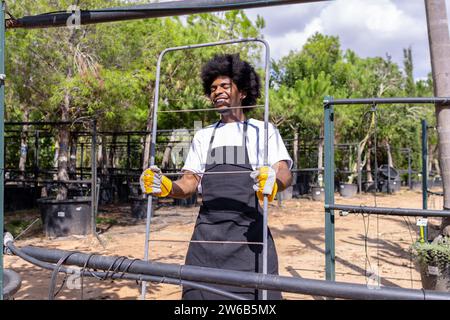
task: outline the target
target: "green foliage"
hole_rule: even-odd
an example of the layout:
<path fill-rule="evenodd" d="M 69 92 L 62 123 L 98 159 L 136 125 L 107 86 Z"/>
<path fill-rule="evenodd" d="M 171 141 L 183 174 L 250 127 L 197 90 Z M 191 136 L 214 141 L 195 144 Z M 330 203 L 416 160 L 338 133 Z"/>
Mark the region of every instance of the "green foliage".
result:
<path fill-rule="evenodd" d="M 412 251 L 419 263 L 426 265 L 438 266 L 440 270 L 444 270 L 450 266 L 450 237 L 442 237 L 437 239 L 434 243 L 424 243 L 416 242 L 412 247 Z"/>
<path fill-rule="evenodd" d="M 432 96 L 432 83 L 431 76 L 426 80 L 415 82 L 412 77 L 413 65 L 411 49 L 405 49 L 404 71 L 388 57 L 390 56 L 361 58 L 353 50 L 341 51 L 338 37 L 316 34 L 307 40 L 306 44 L 300 50 L 291 52 L 274 65 L 271 82 L 274 88 L 271 109 L 271 120 L 286 128 L 280 131 L 290 132 L 287 128 L 295 127 L 302 132 L 306 132 L 309 139 L 319 137 L 323 134 L 323 98 L 328 95 L 337 99 L 354 98 L 383 97 Z M 376 131 L 379 148 L 378 163 L 387 163 L 387 154 L 384 145 L 388 142 L 393 153 L 395 167 L 400 168 L 407 168 L 407 158 L 399 149 L 408 147 L 412 149 L 413 170 L 420 170 L 420 119 L 427 119 L 430 124 L 434 122 L 434 106 L 407 106 L 379 105 L 377 109 L 377 126 Z M 335 143 L 361 143 L 368 135 L 373 141 L 375 130 L 370 106 L 348 106 L 336 108 L 335 129 Z M 338 150 L 336 156 L 337 168 L 349 169 L 349 162 L 356 159 L 356 151 Z M 437 143 L 433 138 L 429 140 L 433 144 Z"/>
<path fill-rule="evenodd" d="M 157 59 L 161 51 L 169 47 L 238 38 L 259 37 L 266 22 L 259 16 L 253 24 L 242 10 L 219 13 L 190 15 L 182 19 L 177 17 L 139 20 L 84 26 L 74 31 L 67 28 L 28 30 L 20 29 L 7 31 L 7 46 L 6 119 L 10 121 L 30 120 L 61 120 L 65 98 L 70 95 L 69 120 L 97 117 L 100 131 L 145 130 L 154 95 Z M 411 49 L 405 49 L 403 70 L 388 57 L 361 58 L 352 50 L 343 51 L 338 37 L 316 33 L 308 39 L 303 47 L 272 63 L 270 96 L 271 118 L 286 138 L 291 138 L 294 131 L 300 132 L 307 142 L 317 144 L 323 134 L 323 98 L 328 95 L 337 98 L 387 97 L 412 95 L 427 96 L 433 95 L 431 74 L 428 79 L 414 82 Z M 211 106 L 203 94 L 199 77 L 201 65 L 215 53 L 226 52 L 237 52 L 260 68 L 263 49 L 259 44 L 250 43 L 167 53 L 162 63 L 159 107 L 161 111 L 206 108 Z M 410 147 L 413 151 L 413 170 L 420 169 L 420 119 L 426 118 L 432 126 L 434 122 L 434 107 L 379 106 L 377 135 L 380 142 L 388 141 L 394 153 L 396 167 L 406 168 L 406 157 L 398 152 L 399 148 Z M 339 108 L 336 112 L 336 143 L 361 142 L 368 133 L 373 134 L 368 106 Z M 215 112 L 193 113 L 158 113 L 158 129 L 193 128 L 195 121 L 202 121 L 204 126 L 218 119 Z M 8 10 L 16 16 L 21 16 L 66 9 L 73 1 L 26 0 L 8 2 Z M 41 165 L 45 167 L 53 166 L 54 138 L 41 138 Z M 123 4 L 123 0 L 85 0 L 80 2 L 81 8 L 100 8 Z M 18 161 L 18 145 L 11 139 L 7 144 L 7 165 L 14 167 Z M 346 155 L 337 155 L 338 166 L 345 166 Z M 133 150 L 132 162 L 138 162 L 140 157 L 138 150 Z M 379 163 L 385 162 L 386 153 L 381 149 Z M 250 115 L 261 118 L 262 110 L 255 110 Z M 431 135 L 430 144 L 437 144 L 435 136 Z M 30 157 L 28 165 L 33 165 Z M 262 104 L 264 97 L 257 104 Z"/>
<path fill-rule="evenodd" d="M 231 11 L 226 13 L 189 15 L 185 21 L 177 17 L 139 20 L 84 26 L 79 30 L 64 28 L 27 30 L 23 29 L 7 30 L 7 71 L 8 75 L 6 105 L 6 120 L 11 121 L 56 121 L 61 120 L 63 107 L 68 94 L 70 102 L 68 119 L 72 120 L 97 117 L 99 130 L 106 131 L 145 130 L 154 95 L 157 58 L 165 48 L 191 44 L 237 38 L 258 37 L 265 22 L 260 17 L 254 25 L 243 11 Z M 211 107 L 203 96 L 199 77 L 201 64 L 215 53 L 228 51 L 239 52 L 242 57 L 258 63 L 261 47 L 254 44 L 224 46 L 170 53 L 164 57 L 161 73 L 160 110 L 174 110 Z M 8 9 L 15 17 L 59 10 L 64 10 L 74 3 L 68 0 L 55 2 L 51 0 L 9 2 Z M 207 124 L 217 119 L 217 113 L 206 113 L 160 114 L 157 128 L 164 129 L 191 127 L 197 119 Z M 82 8 L 101 8 L 124 4 L 122 0 L 86 0 L 79 3 Z M 17 141 L 10 140 L 7 156 L 12 167 L 17 166 L 18 160 Z M 53 167 L 53 159 L 51 155 L 40 162 L 43 167 Z M 42 150 L 54 150 L 54 141 L 43 141 Z M 29 119 L 23 118 L 27 112 Z"/>

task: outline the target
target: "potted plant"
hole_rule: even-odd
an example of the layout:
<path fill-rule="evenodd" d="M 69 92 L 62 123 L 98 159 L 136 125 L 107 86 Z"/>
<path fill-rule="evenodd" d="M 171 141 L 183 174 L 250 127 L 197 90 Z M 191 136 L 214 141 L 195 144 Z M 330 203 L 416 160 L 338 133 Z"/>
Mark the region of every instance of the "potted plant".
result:
<path fill-rule="evenodd" d="M 339 192 L 342 197 L 346 197 L 349 198 L 354 196 L 357 194 L 358 188 L 357 184 L 352 183 L 357 175 L 357 173 L 350 173 L 347 178 L 346 182 L 344 183 L 340 183 L 339 188 Z"/>
<path fill-rule="evenodd" d="M 317 184 L 311 186 L 312 199 L 315 201 L 324 201 L 325 197 L 325 192 L 323 184 L 323 176 L 322 172 L 319 172 L 317 178 Z"/>
<path fill-rule="evenodd" d="M 347 179 L 339 184 L 339 192 L 342 197 L 344 197 L 349 198 L 355 196 L 357 194 L 358 188 L 357 184 L 353 183 L 358 174 L 357 170 L 358 166 L 358 164 L 355 160 L 353 156 L 352 150 L 352 146 L 349 146 L 348 167 L 345 169 L 347 174 Z"/>
<path fill-rule="evenodd" d="M 418 241 L 412 245 L 412 250 L 416 263 L 421 275 L 423 289 L 434 290 L 450 292 L 450 236 L 440 235 L 431 243 Z"/>

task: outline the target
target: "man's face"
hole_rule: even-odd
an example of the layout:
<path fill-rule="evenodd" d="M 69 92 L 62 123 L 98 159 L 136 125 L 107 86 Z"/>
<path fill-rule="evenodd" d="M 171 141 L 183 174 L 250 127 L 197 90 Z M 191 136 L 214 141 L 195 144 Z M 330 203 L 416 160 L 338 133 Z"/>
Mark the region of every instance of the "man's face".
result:
<path fill-rule="evenodd" d="M 211 85 L 210 90 L 210 98 L 215 107 L 221 110 L 225 110 L 229 107 L 237 107 L 241 106 L 242 99 L 246 98 L 245 97 L 244 93 L 240 92 L 235 84 L 232 79 L 226 76 L 220 76 L 215 79 Z"/>

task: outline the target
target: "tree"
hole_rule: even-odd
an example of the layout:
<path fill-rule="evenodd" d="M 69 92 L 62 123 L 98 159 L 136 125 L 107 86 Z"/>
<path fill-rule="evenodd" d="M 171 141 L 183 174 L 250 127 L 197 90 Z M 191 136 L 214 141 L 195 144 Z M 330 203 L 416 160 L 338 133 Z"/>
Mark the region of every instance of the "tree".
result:
<path fill-rule="evenodd" d="M 450 40 L 446 7 L 446 0 L 426 0 L 425 2 L 429 42 L 430 47 L 434 92 L 435 96 L 440 97 L 446 97 L 450 96 Z M 450 113 L 450 106 L 446 105 L 436 105 L 435 109 L 438 135 L 439 141 L 439 160 L 443 183 L 444 193 L 444 209 L 450 210 Z M 445 217 L 442 221 L 441 230 L 450 225 L 450 219 Z"/>

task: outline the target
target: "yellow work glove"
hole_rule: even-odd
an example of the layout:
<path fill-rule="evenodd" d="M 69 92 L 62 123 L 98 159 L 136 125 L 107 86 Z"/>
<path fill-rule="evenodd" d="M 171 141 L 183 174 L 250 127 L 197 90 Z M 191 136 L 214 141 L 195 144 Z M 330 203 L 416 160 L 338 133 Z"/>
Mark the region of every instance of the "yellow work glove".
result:
<path fill-rule="evenodd" d="M 172 189 L 172 181 L 165 176 L 161 174 L 161 170 L 156 166 L 152 166 L 147 169 L 141 174 L 140 179 L 140 185 L 141 189 L 144 194 L 151 194 L 160 197 L 165 197 L 169 195 Z"/>
<path fill-rule="evenodd" d="M 267 166 L 263 166 L 258 169 L 251 172 L 250 176 L 254 179 L 255 183 L 253 186 L 253 188 L 257 194 L 258 199 L 262 201 L 265 195 L 267 195 L 269 201 L 273 201 L 278 190 L 278 187 L 276 181 L 276 174 L 273 168 Z"/>

